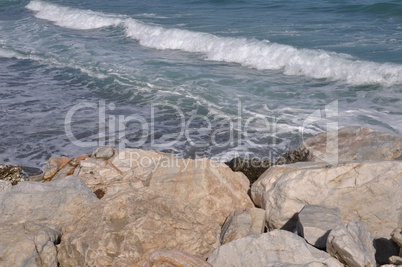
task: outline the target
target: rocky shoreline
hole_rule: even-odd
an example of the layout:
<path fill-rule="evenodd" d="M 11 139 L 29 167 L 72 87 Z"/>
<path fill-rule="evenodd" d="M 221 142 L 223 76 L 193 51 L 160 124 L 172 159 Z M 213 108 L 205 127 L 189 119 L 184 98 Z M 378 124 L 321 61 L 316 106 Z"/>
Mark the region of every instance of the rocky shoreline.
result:
<path fill-rule="evenodd" d="M 336 132 L 322 133 L 305 141 L 297 150 L 287 153 L 275 163 L 254 160 L 234 159 L 226 164 L 206 159 L 178 159 L 173 155 L 137 149 L 98 148 L 92 154 L 71 158 L 62 157 L 50 159 L 43 174 L 23 179 L 22 170 L 14 166 L 0 165 L 0 266 L 201 266 L 366 266 L 402 266 L 402 137 L 362 127 L 345 127 Z"/>

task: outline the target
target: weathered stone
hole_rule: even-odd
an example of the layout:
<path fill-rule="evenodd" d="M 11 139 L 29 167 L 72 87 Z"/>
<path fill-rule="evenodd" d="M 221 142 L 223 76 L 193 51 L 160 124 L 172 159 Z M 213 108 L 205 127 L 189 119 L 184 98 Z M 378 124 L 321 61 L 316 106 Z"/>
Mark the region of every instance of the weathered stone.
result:
<path fill-rule="evenodd" d="M 115 150 L 115 154 L 110 160 L 103 160 L 91 158 L 82 161 L 77 169 L 76 175 L 83 179 L 93 191 L 102 190 L 107 195 L 116 193 L 129 187 L 136 189 L 146 186 L 153 188 L 162 194 L 179 199 L 198 208 L 203 214 L 210 216 L 222 225 L 229 214 L 234 210 L 250 208 L 254 206 L 247 194 L 249 187 L 249 180 L 241 173 L 234 173 L 224 164 L 207 159 L 178 159 L 172 155 L 135 149 Z"/>
<path fill-rule="evenodd" d="M 220 226 L 208 216 L 198 212 L 197 208 L 173 197 L 161 196 L 159 192 L 149 188 L 143 188 L 136 190 L 130 189 L 123 190 L 113 195 L 105 195 L 99 202 L 97 206 L 92 208 L 79 222 L 63 228 L 63 237 L 59 249 L 59 262 L 63 266 L 144 266 L 152 252 L 158 249 L 177 249 L 193 255 L 197 255 L 205 259 L 208 254 L 219 246 L 219 240 Z"/>
<path fill-rule="evenodd" d="M 147 266 L 158 267 L 165 267 L 169 266 L 174 267 L 214 267 L 208 263 L 204 260 L 200 258 L 178 250 L 172 249 L 174 250 L 170 250 L 160 249 L 162 250 L 157 250 L 153 252 L 150 256 L 149 265 Z"/>
<path fill-rule="evenodd" d="M 346 225 L 342 224 L 331 231 L 327 240 L 327 252 L 331 255 L 347 265 L 351 267 L 359 267 L 363 266 L 368 267 L 376 267 L 375 253 L 375 249 L 373 245 L 373 237 L 362 222 L 358 221 L 347 223 Z"/>
<path fill-rule="evenodd" d="M 98 159 L 109 159 L 113 157 L 115 153 L 115 149 L 114 148 L 109 146 L 104 146 L 106 147 L 100 147 L 96 149 L 93 153 L 94 157 Z"/>
<path fill-rule="evenodd" d="M 311 205 L 322 205 L 331 208 L 338 207 L 341 211 L 343 221 L 361 220 L 376 237 L 388 236 L 393 229 L 402 224 L 401 220 L 402 178 L 401 180 L 402 161 L 385 161 L 377 162 L 373 161 L 360 163 L 356 162 L 342 163 L 335 166 L 323 163 L 298 163 L 272 167 L 260 177 L 258 181 L 251 187 L 251 193 L 254 203 L 267 211 L 266 219 L 269 229 L 281 228 L 294 231 L 297 220 L 297 214 L 307 203 Z"/>
<path fill-rule="evenodd" d="M 4 192 L 10 190 L 12 185 L 11 182 L 7 181 L 0 180 L 0 198 L 3 191 Z"/>
<path fill-rule="evenodd" d="M 16 185 L 17 184 L 21 181 L 24 181 L 23 172 L 22 168 L 18 166 L 7 165 L 5 164 L 0 164 L 0 180 L 8 181 L 11 182 L 12 185 Z"/>
<path fill-rule="evenodd" d="M 222 228 L 220 240 L 222 245 L 223 244 L 251 235 L 259 235 L 264 232 L 265 224 L 265 210 L 257 208 L 249 208 L 244 211 L 237 214 L 233 212 L 227 219 L 224 224 Z"/>
<path fill-rule="evenodd" d="M 52 181 L 47 183 L 29 182 L 24 182 L 0 192 L 0 224 L 7 224 L 24 223 L 30 221 L 53 224 L 59 226 L 71 224 L 83 215 L 86 209 L 99 201 L 96 197 L 81 179 L 71 176 L 59 181 Z"/>
<path fill-rule="evenodd" d="M 250 159 L 246 159 L 241 157 L 237 157 L 225 163 L 235 172 L 241 172 L 246 175 L 250 182 L 250 184 L 253 184 L 267 169 L 273 165 L 269 160 L 267 160 L 261 161 L 260 159 L 256 158 Z"/>
<path fill-rule="evenodd" d="M 69 163 L 71 160 L 70 158 L 66 157 L 56 157 L 58 158 L 53 158 L 48 161 L 46 165 L 43 177 L 44 180 L 52 180 L 52 179 L 56 174 L 56 173 Z"/>
<path fill-rule="evenodd" d="M 237 266 L 241 267 L 246 266 L 283 267 L 295 266 L 328 266 L 332 267 L 339 266 L 343 266 L 340 262 L 330 256 L 326 253 L 315 248 L 307 244 L 304 239 L 290 232 L 281 230 L 274 230 L 274 231 L 262 234 L 258 237 L 250 236 L 230 242 L 221 246 L 212 253 L 208 258 L 208 262 L 215 267 Z"/>
<path fill-rule="evenodd" d="M 300 146 L 299 150 L 307 149 L 309 152 L 308 160 L 316 162 L 327 162 L 356 161 L 379 160 L 391 160 L 402 159 L 402 137 L 379 131 L 367 128 L 354 126 L 350 126 L 342 128 L 337 131 L 322 133 L 308 139 Z"/>
<path fill-rule="evenodd" d="M 402 248 L 402 228 L 397 228 L 393 230 L 391 234 L 392 240 L 398 244 L 398 246 Z"/>
<path fill-rule="evenodd" d="M 391 264 L 398 265 L 402 265 L 402 257 L 396 256 L 391 256 L 389 259 L 389 261 Z"/>
<path fill-rule="evenodd" d="M 25 223 L 23 224 L 2 224 L 0 227 L 0 266 L 32 266 L 57 267 L 57 254 L 56 245 L 60 241 L 61 232 L 50 228 L 44 225 L 33 223 Z"/>
<path fill-rule="evenodd" d="M 330 231 L 342 223 L 341 213 L 338 208 L 328 208 L 324 206 L 312 205 L 307 205 L 299 212 L 298 217 L 297 227 L 296 228 L 299 235 L 305 238 L 308 243 L 316 247 L 321 249 L 325 249 L 328 235 Z"/>

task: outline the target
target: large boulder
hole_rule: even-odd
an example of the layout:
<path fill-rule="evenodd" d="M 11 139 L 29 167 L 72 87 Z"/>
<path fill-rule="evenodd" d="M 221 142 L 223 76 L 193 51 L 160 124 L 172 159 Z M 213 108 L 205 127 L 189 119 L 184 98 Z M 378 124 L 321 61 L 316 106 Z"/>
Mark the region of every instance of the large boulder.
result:
<path fill-rule="evenodd" d="M 369 267 L 376 267 L 375 253 L 375 249 L 373 245 L 373 237 L 362 222 L 358 221 L 352 222 L 345 225 L 341 224 L 330 232 L 327 241 L 327 252 L 348 266 L 353 267 L 358 267 L 362 266 Z"/>
<path fill-rule="evenodd" d="M 51 224 L 58 226 L 68 225 L 74 222 L 84 215 L 86 210 L 90 209 L 92 205 L 98 202 L 97 198 L 82 180 L 76 177 L 71 176 L 59 181 L 53 181 L 48 183 L 28 182 L 22 182 L 12 187 L 8 187 L 4 190 L 0 192 L 0 223 L 4 225 L 29 222 L 37 222 Z"/>
<path fill-rule="evenodd" d="M 151 188 L 145 188 L 134 190 L 129 188 L 112 195 L 105 195 L 95 207 L 83 218 L 79 222 L 63 228 L 63 237 L 59 249 L 59 262 L 63 266 L 145 266 L 152 252 L 161 249 L 176 249 L 192 255 L 196 255 L 205 259 L 207 255 L 219 246 L 219 240 L 220 226 L 212 218 L 199 212 L 197 208 L 179 199 L 161 194 Z"/>
<path fill-rule="evenodd" d="M 335 163 L 345 161 L 389 160 L 402 160 L 402 137 L 379 131 L 367 128 L 355 126 L 343 127 L 337 131 L 327 132 L 319 134 L 311 138 L 306 139 L 298 150 L 302 151 L 309 150 L 307 161 L 318 162 L 324 162 Z"/>
<path fill-rule="evenodd" d="M 316 266 L 340 267 L 344 265 L 326 253 L 315 248 L 307 244 L 304 239 L 290 232 L 281 230 L 274 230 L 274 231 L 257 236 L 250 236 L 227 243 L 215 250 L 208 258 L 208 262 L 215 267 L 237 266 L 241 267 L 246 266 L 263 267 Z"/>
<path fill-rule="evenodd" d="M 208 159 L 180 159 L 170 154 L 159 153 L 152 151 L 147 151 L 136 149 L 122 149 L 108 154 L 111 158 L 97 158 L 98 153 L 93 153 L 93 156 L 81 161 L 78 165 L 74 173 L 85 181 L 94 192 L 104 192 L 107 196 L 128 188 L 137 189 L 144 187 L 154 188 L 161 195 L 166 195 L 185 202 L 196 208 L 205 215 L 209 216 L 222 225 L 230 212 L 238 209 L 243 210 L 254 206 L 247 194 L 249 187 L 249 180 L 241 173 L 236 173 L 223 163 L 219 163 Z"/>
<path fill-rule="evenodd" d="M 0 227 L 0 266 L 33 266 L 54 267 L 58 267 L 57 256 L 57 251 L 56 246 L 60 240 L 61 232 L 48 227 L 44 225 L 28 222 L 29 223 L 17 224 L 2 224 Z"/>
<path fill-rule="evenodd" d="M 374 161 L 360 163 L 356 162 L 342 163 L 335 165 L 320 163 L 299 163 L 272 167 L 264 173 L 252 187 L 251 194 L 256 205 L 262 207 L 267 211 L 266 218 L 269 229 L 281 228 L 290 230 L 294 230 L 297 222 L 297 214 L 306 204 L 313 205 L 321 205 L 331 208 L 339 207 L 344 221 L 350 221 L 361 220 L 375 237 L 388 237 L 392 230 L 401 225 L 402 185 L 401 175 L 402 171 L 402 161 Z"/>
<path fill-rule="evenodd" d="M 314 205 L 307 205 L 298 213 L 298 220 L 296 229 L 298 234 L 303 237 L 310 244 L 318 248 L 322 249 L 326 249 L 327 238 L 330 231 L 335 228 L 342 223 L 341 213 L 338 208 L 328 208 L 324 206 Z"/>

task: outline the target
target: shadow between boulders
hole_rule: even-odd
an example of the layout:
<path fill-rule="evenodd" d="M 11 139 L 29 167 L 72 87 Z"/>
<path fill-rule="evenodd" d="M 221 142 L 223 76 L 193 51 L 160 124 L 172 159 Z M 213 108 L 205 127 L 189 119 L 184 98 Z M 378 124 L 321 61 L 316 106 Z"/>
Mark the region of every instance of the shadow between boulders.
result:
<path fill-rule="evenodd" d="M 383 264 L 389 264 L 389 258 L 392 256 L 397 256 L 399 253 L 399 247 L 392 239 L 380 238 L 376 238 L 378 239 L 374 239 L 373 244 L 376 250 L 375 258 L 377 263 L 382 265 Z"/>
<path fill-rule="evenodd" d="M 297 212 L 279 229 L 288 231 L 293 232 L 296 230 L 296 227 L 298 219 L 298 215 L 299 213 Z"/>

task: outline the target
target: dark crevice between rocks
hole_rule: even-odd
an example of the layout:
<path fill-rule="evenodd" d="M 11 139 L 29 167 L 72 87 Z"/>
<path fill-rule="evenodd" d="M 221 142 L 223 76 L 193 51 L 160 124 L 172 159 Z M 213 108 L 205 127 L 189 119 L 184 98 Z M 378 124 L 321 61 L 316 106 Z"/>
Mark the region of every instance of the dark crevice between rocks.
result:
<path fill-rule="evenodd" d="M 229 166 L 232 170 L 236 172 L 240 172 L 244 173 L 250 182 L 250 186 L 269 168 L 274 165 L 281 165 L 308 161 L 309 157 L 309 152 L 306 148 L 302 148 L 295 150 L 291 151 L 284 154 L 274 163 L 268 160 L 262 160 L 255 158 L 250 159 L 239 157 L 234 158 L 228 162 L 224 163 Z"/>

